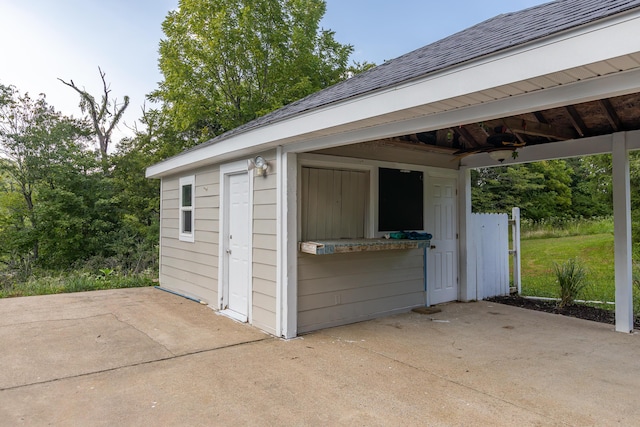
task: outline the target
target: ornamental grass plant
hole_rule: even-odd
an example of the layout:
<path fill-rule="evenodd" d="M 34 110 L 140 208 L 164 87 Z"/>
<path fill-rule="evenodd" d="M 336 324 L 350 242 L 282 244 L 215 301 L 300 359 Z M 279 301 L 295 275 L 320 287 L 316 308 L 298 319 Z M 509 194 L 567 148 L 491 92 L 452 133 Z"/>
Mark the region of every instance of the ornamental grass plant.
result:
<path fill-rule="evenodd" d="M 582 263 L 575 258 L 572 258 L 561 264 L 554 263 L 554 270 L 559 290 L 559 296 L 560 300 L 558 304 L 558 309 L 573 304 L 578 297 L 588 285 L 587 278 L 587 270 Z"/>

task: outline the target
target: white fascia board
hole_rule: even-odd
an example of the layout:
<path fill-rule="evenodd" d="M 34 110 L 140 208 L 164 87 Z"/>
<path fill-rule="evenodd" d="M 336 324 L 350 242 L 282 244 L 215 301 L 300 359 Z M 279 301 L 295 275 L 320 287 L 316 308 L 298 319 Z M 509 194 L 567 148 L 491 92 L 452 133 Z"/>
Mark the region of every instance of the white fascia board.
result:
<path fill-rule="evenodd" d="M 298 140 L 306 134 L 336 127 L 476 92 L 593 63 L 640 51 L 640 11 L 635 11 L 549 37 L 432 74 L 426 77 L 323 107 L 239 134 L 217 143 L 184 153 L 148 168 L 146 177 L 157 177 L 207 163 L 221 156 L 228 156 L 233 153 L 238 156 Z"/>

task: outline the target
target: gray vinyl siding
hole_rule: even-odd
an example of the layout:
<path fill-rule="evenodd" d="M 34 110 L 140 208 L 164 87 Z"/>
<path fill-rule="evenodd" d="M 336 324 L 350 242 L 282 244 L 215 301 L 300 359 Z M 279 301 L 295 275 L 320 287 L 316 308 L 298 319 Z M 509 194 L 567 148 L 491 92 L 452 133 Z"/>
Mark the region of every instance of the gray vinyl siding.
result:
<path fill-rule="evenodd" d="M 424 304 L 425 300 L 424 285 L 423 250 L 390 250 L 388 251 L 327 255 L 316 255 L 298 254 L 298 332 L 302 333 L 327 327 L 351 323 L 407 310 Z"/>
<path fill-rule="evenodd" d="M 277 167 L 274 152 L 262 154 L 269 164 L 268 176 L 253 178 L 254 189 L 253 196 L 252 283 L 252 321 L 253 325 L 267 332 L 276 334 L 276 293 L 277 271 L 277 193 L 276 189 L 277 183 Z"/>
<path fill-rule="evenodd" d="M 162 187 L 161 234 L 160 285 L 176 292 L 205 301 L 213 307 L 217 307 L 218 271 L 219 193 L 219 167 L 208 168 L 163 179 Z M 195 225 L 194 229 L 195 243 L 179 241 L 179 178 L 190 175 L 195 175 Z"/>
<path fill-rule="evenodd" d="M 220 171 L 219 166 L 212 167 L 163 179 L 162 190 L 160 280 L 161 286 L 185 295 L 203 300 L 213 308 L 218 308 L 218 266 L 220 218 Z M 251 283 L 252 295 L 251 321 L 253 325 L 274 335 L 276 331 L 277 229 L 277 170 L 275 158 L 272 151 L 271 156 L 262 154 L 269 163 L 269 172 L 267 177 L 253 177 L 253 190 L 252 283 Z M 179 240 L 179 178 L 191 175 L 195 176 L 195 231 L 193 243 Z"/>

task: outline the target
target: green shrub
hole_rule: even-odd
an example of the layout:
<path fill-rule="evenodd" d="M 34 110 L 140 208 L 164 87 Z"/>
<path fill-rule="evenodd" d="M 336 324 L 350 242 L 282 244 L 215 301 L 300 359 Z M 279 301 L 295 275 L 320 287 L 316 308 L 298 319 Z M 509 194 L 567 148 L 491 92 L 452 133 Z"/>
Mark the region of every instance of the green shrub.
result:
<path fill-rule="evenodd" d="M 573 304 L 575 300 L 587 285 L 587 270 L 581 263 L 574 258 L 573 258 L 561 265 L 554 263 L 554 270 L 559 288 L 560 300 L 558 307 L 561 308 Z"/>

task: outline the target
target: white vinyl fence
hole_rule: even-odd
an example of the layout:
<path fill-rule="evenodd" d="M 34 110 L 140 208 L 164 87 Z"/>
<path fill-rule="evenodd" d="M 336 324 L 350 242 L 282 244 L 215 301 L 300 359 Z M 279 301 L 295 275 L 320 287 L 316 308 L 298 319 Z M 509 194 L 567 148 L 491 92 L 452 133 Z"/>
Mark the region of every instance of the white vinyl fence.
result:
<path fill-rule="evenodd" d="M 477 299 L 481 300 L 489 297 L 509 294 L 509 218 L 507 214 L 472 214 L 473 222 L 474 241 L 476 245 L 476 271 Z"/>

